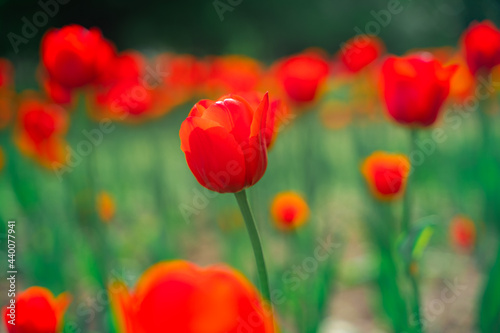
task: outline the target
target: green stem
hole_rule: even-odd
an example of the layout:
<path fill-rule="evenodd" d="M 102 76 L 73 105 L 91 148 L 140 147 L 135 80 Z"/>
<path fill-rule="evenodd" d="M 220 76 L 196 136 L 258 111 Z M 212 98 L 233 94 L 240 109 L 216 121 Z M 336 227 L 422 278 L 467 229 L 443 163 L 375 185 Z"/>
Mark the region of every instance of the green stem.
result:
<path fill-rule="evenodd" d="M 271 301 L 269 283 L 267 271 L 265 264 L 261 242 L 260 238 L 255 222 L 254 218 L 250 209 L 245 189 L 241 191 L 236 193 L 235 192 L 235 196 L 244 219 L 246 226 L 252 245 L 257 266 L 258 273 L 260 282 L 261 292 L 264 300 L 270 303 Z"/>
<path fill-rule="evenodd" d="M 420 301 L 418 283 L 415 276 L 411 268 L 412 263 L 409 263 L 405 269 L 411 286 L 411 313 L 416 323 L 416 331 L 419 333 L 423 332 L 423 330 L 420 312 Z M 406 191 L 404 199 L 401 228 L 402 233 L 407 236 L 409 234 L 411 223 L 410 224 L 411 216 L 411 196 L 410 190 L 412 187 L 411 180 L 415 178 L 415 170 L 412 170 L 412 176 L 408 177 L 406 185 Z M 415 149 L 416 145 L 417 133 L 417 129 L 411 129 L 410 134 L 410 155 Z M 411 319 L 410 324 L 413 322 Z"/>

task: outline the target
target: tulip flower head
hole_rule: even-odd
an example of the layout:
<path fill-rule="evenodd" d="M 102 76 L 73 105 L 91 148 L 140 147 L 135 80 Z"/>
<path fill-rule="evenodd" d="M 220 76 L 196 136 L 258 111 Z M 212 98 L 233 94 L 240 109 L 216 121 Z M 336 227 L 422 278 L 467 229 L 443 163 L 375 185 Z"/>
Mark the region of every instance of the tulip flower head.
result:
<path fill-rule="evenodd" d="M 13 107 L 12 105 L 15 97 L 15 93 L 13 89 L 14 73 L 13 67 L 9 60 L 0 58 L 0 129 L 5 128 L 10 122 L 13 116 Z"/>
<path fill-rule="evenodd" d="M 63 137 L 67 129 L 67 123 L 68 121 L 66 111 L 59 106 L 42 100 L 34 96 L 26 96 L 20 103 L 18 114 L 18 120 L 14 134 L 15 141 L 19 149 L 25 154 L 34 158 L 44 166 L 51 167 L 55 162 L 60 163 L 64 161 L 66 144 Z"/>
<path fill-rule="evenodd" d="M 41 54 L 42 62 L 50 78 L 67 88 L 78 88 L 94 82 L 113 59 L 114 55 L 114 49 L 110 42 L 105 39 L 97 28 L 93 28 L 89 30 L 79 25 L 69 25 L 59 29 L 51 29 L 44 35 L 41 45 Z"/>
<path fill-rule="evenodd" d="M 361 171 L 373 195 L 378 199 L 388 201 L 394 200 L 402 196 L 404 192 L 410 168 L 410 163 L 408 159 L 405 155 L 398 154 L 394 154 L 378 151 L 366 158 L 361 167 Z"/>
<path fill-rule="evenodd" d="M 476 227 L 474 222 L 469 218 L 465 216 L 460 215 L 453 218 L 450 224 L 450 238 L 451 242 L 457 249 L 466 251 L 470 251 L 474 247 L 476 239 Z"/>
<path fill-rule="evenodd" d="M 201 185 L 211 190 L 222 193 L 235 193 L 253 185 L 263 176 L 267 166 L 267 149 L 270 143 L 266 141 L 267 117 L 269 102 L 268 94 L 266 93 L 257 108 L 253 108 L 244 98 L 236 95 L 223 96 L 218 101 L 202 100 L 196 104 L 182 124 L 180 130 L 181 148 L 185 155 L 187 163 L 193 174 Z"/>
<path fill-rule="evenodd" d="M 384 49 L 382 41 L 378 37 L 367 35 L 362 35 L 354 37 L 341 46 L 341 51 L 340 58 L 345 67 L 352 73 L 357 73 L 375 61 L 382 53 Z"/>
<path fill-rule="evenodd" d="M 500 64 L 500 30 L 490 21 L 486 20 L 479 23 L 475 22 L 471 24 L 469 28 L 464 33 L 462 39 L 462 47 L 467 63 L 472 74 L 475 75 L 482 71 L 489 72 L 494 67 Z"/>
<path fill-rule="evenodd" d="M 277 78 L 282 88 L 288 97 L 293 103 L 298 104 L 308 103 L 313 101 L 317 97 L 325 82 L 329 72 L 329 64 L 321 55 L 311 52 L 292 56 L 282 61 L 276 65 L 276 71 Z"/>
<path fill-rule="evenodd" d="M 218 94 L 216 95 L 238 93 L 252 91 L 258 87 L 263 74 L 262 65 L 254 59 L 245 56 L 231 55 L 230 56 L 216 57 L 212 59 L 209 70 L 206 85 L 209 95 Z"/>
<path fill-rule="evenodd" d="M 427 127 L 433 124 L 436 120 L 443 104 L 449 94 L 450 88 L 450 81 L 457 67 L 453 65 L 445 67 L 431 55 L 427 53 L 415 54 L 404 57 L 389 56 L 382 65 L 382 93 L 389 116 L 402 125 L 417 126 Z"/>
<path fill-rule="evenodd" d="M 111 303 L 117 314 L 118 324 L 121 333 L 156 333 L 161 332 L 206 333 L 238 332 L 273 333 L 273 324 L 267 313 L 259 293 L 242 274 L 229 267 L 219 265 L 202 268 L 185 261 L 175 261 L 158 263 L 145 272 L 139 280 L 133 292 L 129 293 L 124 285 L 120 283 L 116 283 L 110 287 Z"/>
<path fill-rule="evenodd" d="M 309 206 L 302 196 L 295 192 L 288 191 L 286 192 L 282 192 L 276 195 L 273 200 L 271 206 L 271 214 L 276 226 L 280 229 L 286 231 L 294 230 L 306 223 L 310 214 Z"/>
<path fill-rule="evenodd" d="M 107 192 L 103 191 L 98 194 L 97 199 L 97 211 L 100 218 L 103 222 L 110 222 L 113 218 L 115 214 L 116 210 L 116 208 L 114 198 Z"/>
<path fill-rule="evenodd" d="M 64 314 L 71 300 L 69 294 L 64 293 L 55 298 L 53 294 L 47 289 L 40 287 L 31 287 L 26 290 L 18 294 L 15 300 L 15 320 L 11 321 L 11 311 L 7 305 L 3 309 L 3 316 L 5 325 L 8 333 L 57 333 L 62 326 L 62 322 Z"/>

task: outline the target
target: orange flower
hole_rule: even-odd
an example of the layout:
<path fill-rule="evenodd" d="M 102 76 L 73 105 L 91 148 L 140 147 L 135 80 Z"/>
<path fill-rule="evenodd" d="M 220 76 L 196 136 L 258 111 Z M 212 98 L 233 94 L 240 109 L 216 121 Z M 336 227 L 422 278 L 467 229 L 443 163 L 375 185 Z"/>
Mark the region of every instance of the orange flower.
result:
<path fill-rule="evenodd" d="M 71 301 L 71 297 L 66 293 L 61 294 L 56 298 L 48 289 L 40 287 L 31 287 L 23 292 L 19 293 L 15 299 L 15 313 L 11 314 L 12 310 L 8 307 L 12 304 L 6 306 L 2 309 L 5 324 L 9 333 L 57 333 L 62 327 L 62 323 L 64 314 Z M 11 325 L 14 321 L 15 325 Z"/>
<path fill-rule="evenodd" d="M 470 72 L 464 59 L 458 54 L 457 54 L 448 61 L 449 64 L 454 64 L 459 65 L 455 73 L 452 77 L 450 83 L 450 97 L 454 99 L 459 102 L 464 102 L 466 99 L 474 94 L 475 82 L 474 78 Z"/>
<path fill-rule="evenodd" d="M 120 333 L 145 333 L 170 332 L 195 333 L 236 333 L 241 332 L 264 333 L 270 333 L 274 331 L 270 317 L 267 313 L 259 293 L 243 275 L 230 267 L 219 265 L 202 268 L 185 261 L 175 261 L 158 263 L 147 270 L 138 281 L 134 291 L 129 293 L 123 283 L 117 282 L 110 286 L 111 304 L 115 312 Z"/>
<path fill-rule="evenodd" d="M 340 58 L 345 67 L 351 72 L 356 73 L 372 63 L 384 52 L 383 42 L 375 36 L 363 35 L 359 36 L 356 36 L 346 42 L 343 46 L 342 44 Z"/>
<path fill-rule="evenodd" d="M 473 221 L 469 218 L 465 216 L 459 215 L 453 218 L 450 224 L 450 239 L 452 244 L 458 249 L 468 251 L 472 250 L 475 244 L 476 238 L 476 227 Z"/>
<path fill-rule="evenodd" d="M 51 168 L 56 164 L 60 164 L 64 162 L 66 144 L 63 137 L 67 129 L 67 114 L 60 106 L 43 101 L 34 95 L 27 94 L 22 99 L 19 108 L 18 115 L 18 119 L 14 134 L 14 140 L 19 149 L 25 154 L 35 159 L 44 166 Z"/>
<path fill-rule="evenodd" d="M 259 62 L 249 57 L 238 55 L 228 55 L 230 56 L 215 57 L 211 59 L 208 77 L 206 84 L 206 88 L 210 96 L 215 96 L 223 94 L 247 92 L 248 91 L 256 90 L 259 84 L 263 74 L 262 66 Z"/>
<path fill-rule="evenodd" d="M 115 202 L 112 196 L 107 192 L 102 191 L 98 194 L 97 199 L 97 211 L 99 216 L 102 221 L 106 222 L 110 222 L 113 218 L 115 215 L 116 209 Z"/>
<path fill-rule="evenodd" d="M 317 96 L 322 87 L 325 82 L 329 72 L 329 65 L 322 55 L 317 52 L 308 51 L 301 54 L 295 55 L 280 61 L 273 67 L 278 81 L 281 87 L 291 101 L 297 104 L 300 104 L 312 102 Z"/>
<path fill-rule="evenodd" d="M 308 220 L 310 213 L 309 207 L 308 205 L 302 196 L 295 192 L 288 191 L 286 192 L 282 192 L 276 195 L 273 200 L 271 206 L 271 214 L 274 222 L 279 229 L 289 231 L 294 230 L 303 225 Z"/>
<path fill-rule="evenodd" d="M 494 67 L 500 64 L 500 31 L 489 19 L 482 22 L 473 22 L 463 34 L 462 39 L 462 46 L 468 66 L 472 74 L 476 75 L 479 71 L 484 70 L 488 72 Z"/>
<path fill-rule="evenodd" d="M 114 55 L 114 49 L 110 42 L 105 39 L 97 28 L 93 28 L 88 30 L 81 26 L 73 24 L 64 27 L 60 29 L 51 29 L 44 35 L 41 45 L 41 54 L 42 62 L 50 78 L 62 86 L 71 89 L 81 87 L 95 82 L 113 59 Z"/>
<path fill-rule="evenodd" d="M 180 130 L 181 148 L 185 155 L 187 163 L 193 174 L 201 185 L 211 190 L 222 193 L 235 193 L 253 185 L 261 179 L 267 167 L 267 149 L 270 143 L 266 141 L 266 132 L 274 131 L 274 128 L 268 130 L 266 122 L 269 103 L 268 95 L 266 93 L 256 110 L 243 98 L 235 95 L 222 96 L 218 101 L 202 100 L 196 104 L 182 124 Z"/>
<path fill-rule="evenodd" d="M 371 191 L 375 197 L 381 200 L 393 200 L 402 196 L 404 192 L 407 179 L 410 169 L 410 163 L 407 157 L 401 154 L 392 154 L 380 151 L 377 151 L 366 158 L 361 167 L 361 171 Z"/>

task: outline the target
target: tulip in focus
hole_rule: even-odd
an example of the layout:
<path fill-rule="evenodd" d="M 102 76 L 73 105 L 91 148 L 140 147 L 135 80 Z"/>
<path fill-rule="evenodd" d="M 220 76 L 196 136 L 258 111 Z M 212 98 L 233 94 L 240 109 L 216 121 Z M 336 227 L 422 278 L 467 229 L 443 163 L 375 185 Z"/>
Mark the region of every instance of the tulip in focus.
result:
<path fill-rule="evenodd" d="M 104 38 L 99 29 L 95 28 L 87 29 L 79 25 L 73 24 L 64 27 L 60 29 L 51 29 L 44 35 L 41 45 L 41 57 L 43 65 L 49 77 L 61 86 L 71 89 L 82 87 L 95 82 L 113 59 L 115 51 L 111 43 Z"/>
<path fill-rule="evenodd" d="M 59 106 L 42 100 L 34 95 L 27 95 L 22 98 L 19 108 L 17 124 L 14 133 L 14 140 L 19 149 L 25 154 L 35 159 L 43 165 L 50 168 L 57 164 L 63 163 L 65 158 L 66 150 L 67 145 L 63 137 L 67 129 L 68 121 L 66 111 Z"/>
<path fill-rule="evenodd" d="M 277 80 L 289 99 L 296 104 L 300 104 L 312 102 L 318 95 L 327 79 L 329 71 L 329 64 L 319 53 L 311 52 L 305 52 L 305 53 L 289 57 L 278 63 L 275 67 Z"/>
<path fill-rule="evenodd" d="M 365 159 L 361 167 L 361 171 L 372 193 L 377 199 L 387 201 L 394 200 L 402 196 L 404 192 L 410 168 L 410 163 L 407 157 L 401 154 L 392 154 L 380 151 L 375 152 Z"/>
<path fill-rule="evenodd" d="M 476 227 L 473 221 L 469 217 L 459 215 L 453 218 L 450 224 L 450 238 L 453 245 L 458 249 L 468 251 L 472 250 L 475 244 L 476 238 Z"/>
<path fill-rule="evenodd" d="M 267 129 L 267 116 L 269 105 L 269 100 L 267 92 L 255 109 L 242 97 L 235 95 L 222 96 L 218 101 L 203 100 L 195 104 L 182 124 L 180 130 L 181 148 L 185 155 L 188 166 L 200 184 L 208 189 L 222 193 L 235 193 L 253 185 L 263 176 L 267 166 L 267 149 L 270 143 L 266 139 L 266 131 L 273 131 L 273 129 Z"/>
<path fill-rule="evenodd" d="M 500 64 L 500 30 L 490 21 L 486 20 L 479 23 L 476 22 L 472 23 L 462 36 L 462 47 L 467 63 L 472 74 L 475 75 L 482 71 L 489 72 L 494 67 Z"/>
<path fill-rule="evenodd" d="M 391 56 L 385 60 L 382 66 L 382 93 L 388 113 L 394 120 L 403 125 L 428 127 L 433 124 L 436 120 L 443 104 L 448 96 L 450 91 L 450 81 L 457 68 L 456 65 L 444 66 L 429 53 L 422 53 L 401 57 Z"/>
<path fill-rule="evenodd" d="M 19 293 L 15 299 L 15 321 L 12 323 L 10 304 L 6 305 L 2 310 L 5 325 L 8 333 L 54 333 L 59 332 L 62 327 L 62 323 L 64 314 L 71 301 L 69 294 L 64 293 L 55 298 L 53 294 L 45 288 L 39 287 L 30 287 L 23 292 Z"/>
<path fill-rule="evenodd" d="M 364 35 L 354 37 L 341 46 L 340 58 L 345 67 L 351 72 L 356 73 L 360 71 L 375 61 L 383 53 L 384 49 L 383 42 L 375 36 Z"/>
<path fill-rule="evenodd" d="M 175 261 L 158 263 L 147 270 L 138 281 L 134 290 L 129 292 L 123 284 L 116 282 L 110 286 L 110 294 L 111 304 L 116 314 L 119 329 L 119 333 L 147 333 L 170 332 L 195 333 L 237 333 L 241 332 L 256 333 L 274 333 L 273 323 L 267 313 L 261 297 L 256 289 L 242 274 L 231 268 L 223 265 L 216 265 L 202 268 L 185 261 Z"/>
<path fill-rule="evenodd" d="M 276 226 L 280 229 L 286 231 L 291 231 L 296 229 L 306 223 L 310 214 L 309 206 L 302 196 L 297 193 L 290 191 L 282 192 L 276 195 L 273 200 L 271 206 L 271 214 Z"/>

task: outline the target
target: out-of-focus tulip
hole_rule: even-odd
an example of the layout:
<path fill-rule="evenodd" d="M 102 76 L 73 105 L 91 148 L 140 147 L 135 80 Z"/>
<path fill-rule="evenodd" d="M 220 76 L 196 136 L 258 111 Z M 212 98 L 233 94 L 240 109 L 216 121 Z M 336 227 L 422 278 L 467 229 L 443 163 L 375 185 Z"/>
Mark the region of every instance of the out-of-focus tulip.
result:
<path fill-rule="evenodd" d="M 41 48 L 41 56 L 43 65 L 51 79 L 55 81 L 60 85 L 70 89 L 81 87 L 95 82 L 114 58 L 114 49 L 110 42 L 105 39 L 97 28 L 91 28 L 90 30 L 78 25 L 69 25 L 59 29 L 52 29 L 48 31 L 42 39 Z"/>
<path fill-rule="evenodd" d="M 269 333 L 274 332 L 273 324 L 258 292 L 242 274 L 227 266 L 219 265 L 201 268 L 191 263 L 180 261 L 164 262 L 155 265 L 145 272 L 138 282 L 133 292 L 129 293 L 124 285 L 118 282 L 110 287 L 111 303 L 117 315 L 120 333 L 154 333 L 166 331 L 171 332 L 196 333 L 236 333 L 240 332 L 257 333 Z"/>
<path fill-rule="evenodd" d="M 494 67 L 500 64 L 500 30 L 490 21 L 486 20 L 480 23 L 476 22 L 472 23 L 462 36 L 462 47 L 465 54 L 465 58 L 472 74 L 476 75 L 482 70 L 489 72 Z"/>
<path fill-rule="evenodd" d="M 14 74 L 14 70 L 12 64 L 6 59 L 0 58 L 0 129 L 5 128 L 10 122 L 12 118 L 13 114 L 13 103 L 15 95 L 15 92 L 13 88 Z"/>
<path fill-rule="evenodd" d="M 210 60 L 210 68 L 206 84 L 206 88 L 210 96 L 225 94 L 246 92 L 256 90 L 259 84 L 263 74 L 262 65 L 254 59 L 245 56 L 235 55 L 231 55 L 229 56 L 216 57 Z"/>
<path fill-rule="evenodd" d="M 329 72 L 329 64 L 319 53 L 313 52 L 303 52 L 305 53 L 292 56 L 281 61 L 274 66 L 276 77 L 281 87 L 292 102 L 299 104 L 312 102 L 317 96 L 322 87 L 325 82 Z"/>
<path fill-rule="evenodd" d="M 456 248 L 461 250 L 470 251 L 474 247 L 476 239 L 476 227 L 473 221 L 469 218 L 465 216 L 459 215 L 453 218 L 450 224 L 450 238 L 451 242 Z"/>
<path fill-rule="evenodd" d="M 56 333 L 62 328 L 62 324 L 64 313 L 71 301 L 69 294 L 64 293 L 55 298 L 53 294 L 45 288 L 39 287 L 30 287 L 23 292 L 19 293 L 15 299 L 14 319 L 10 316 L 11 312 L 10 303 L 3 308 L 3 316 L 6 328 L 9 333 Z"/>
<path fill-rule="evenodd" d="M 421 54 L 414 54 L 404 57 L 400 57 L 392 56 L 386 59 L 382 67 L 382 92 L 388 113 L 392 118 L 401 124 L 415 126 L 431 126 L 436 120 L 440 110 L 450 91 L 450 81 L 458 66 L 452 65 L 445 67 L 437 60 L 427 53 Z"/>
<path fill-rule="evenodd" d="M 287 124 L 287 123 L 291 118 L 290 110 L 286 102 L 282 99 L 271 96 L 269 102 L 269 109 L 267 114 L 266 125 L 266 129 L 265 136 L 268 149 L 270 149 L 275 141 L 279 132 L 281 127 Z M 254 91 L 238 94 L 242 97 L 251 105 L 253 109 L 257 109 L 265 94 Z"/>
<path fill-rule="evenodd" d="M 361 167 L 361 171 L 373 195 L 380 200 L 393 200 L 402 196 L 404 192 L 410 168 L 410 163 L 407 157 L 401 154 L 392 154 L 380 151 L 375 152 L 365 159 Z"/>
<path fill-rule="evenodd" d="M 43 165 L 47 167 L 51 167 L 57 163 L 64 163 L 66 144 L 63 137 L 67 129 L 67 115 L 64 109 L 57 105 L 46 102 L 33 95 L 26 95 L 22 100 L 19 107 L 18 115 L 18 119 L 14 134 L 15 141 L 19 149 L 25 154 L 35 159 Z"/>
<path fill-rule="evenodd" d="M 452 77 L 450 83 L 450 98 L 451 98 L 459 102 L 464 102 L 466 99 L 474 94 L 474 90 L 476 86 L 474 76 L 470 72 L 464 59 L 458 55 L 454 55 L 447 63 L 459 65 L 456 72 Z"/>
<path fill-rule="evenodd" d="M 147 62 L 141 54 L 134 52 L 125 52 L 118 55 L 113 62 L 102 75 L 95 89 L 94 102 L 91 112 L 94 118 L 105 118 L 132 123 L 156 117 L 162 114 L 165 109 L 160 104 L 160 94 L 162 93 L 159 88 L 162 82 L 155 78 L 151 78 L 146 71 L 148 67 Z"/>
<path fill-rule="evenodd" d="M 52 101 L 58 104 L 65 105 L 70 105 L 73 101 L 72 95 L 72 90 L 66 87 L 61 85 L 58 82 L 48 77 L 44 78 L 42 83 L 46 94 Z"/>
<path fill-rule="evenodd" d="M 98 194 L 97 199 L 97 211 L 100 218 L 103 222 L 110 222 L 113 218 L 115 216 L 116 208 L 114 198 L 107 192 L 103 191 Z"/>
<path fill-rule="evenodd" d="M 351 72 L 356 73 L 375 61 L 384 51 L 383 42 L 375 36 L 364 35 L 354 37 L 342 45 L 340 52 L 340 58 L 345 67 Z"/>
<path fill-rule="evenodd" d="M 282 230 L 289 231 L 294 230 L 303 225 L 308 220 L 310 213 L 309 207 L 306 201 L 300 194 L 290 191 L 282 192 L 276 195 L 273 200 L 271 206 L 271 216 L 277 227 Z"/>
<path fill-rule="evenodd" d="M 269 104 L 268 94 L 266 93 L 256 110 L 242 97 L 235 95 L 222 96 L 218 101 L 203 100 L 197 103 L 191 110 L 188 116 L 181 126 L 180 132 L 181 148 L 184 153 L 189 167 L 196 178 L 201 185 L 211 190 L 222 193 L 235 193 L 253 185 L 263 176 L 267 166 L 267 148 L 271 142 L 266 142 L 266 123 Z"/>

